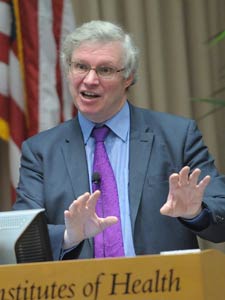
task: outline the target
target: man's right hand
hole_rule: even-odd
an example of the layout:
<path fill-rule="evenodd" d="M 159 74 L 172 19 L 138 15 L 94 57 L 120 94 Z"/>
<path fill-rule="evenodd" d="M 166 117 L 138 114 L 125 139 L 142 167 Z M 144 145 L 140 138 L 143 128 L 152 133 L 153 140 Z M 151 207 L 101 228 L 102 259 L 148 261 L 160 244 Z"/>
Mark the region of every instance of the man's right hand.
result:
<path fill-rule="evenodd" d="M 117 217 L 111 216 L 104 218 L 99 218 L 95 211 L 96 204 L 98 199 L 100 195 L 100 191 L 98 190 L 93 193 L 94 194 L 85 193 L 72 202 L 68 210 L 65 210 L 64 215 L 65 219 L 65 223 L 66 229 L 64 235 L 64 243 L 63 248 L 67 249 L 77 245 L 83 240 L 94 236 L 101 232 L 108 227 L 114 224 L 118 221 Z"/>

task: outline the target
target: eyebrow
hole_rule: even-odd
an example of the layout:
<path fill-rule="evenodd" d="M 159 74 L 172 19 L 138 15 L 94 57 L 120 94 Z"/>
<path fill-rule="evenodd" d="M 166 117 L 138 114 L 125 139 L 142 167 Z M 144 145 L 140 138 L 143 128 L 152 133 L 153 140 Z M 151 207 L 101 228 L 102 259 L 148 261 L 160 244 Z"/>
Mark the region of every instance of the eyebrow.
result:
<path fill-rule="evenodd" d="M 97 64 L 96 68 L 98 66 L 102 66 L 106 65 L 109 66 L 107 65 L 114 67 L 116 64 L 110 61 L 106 61 L 104 62 L 99 62 L 101 63 Z M 71 62 L 81 63 L 86 64 L 91 66 L 92 65 L 88 62 L 82 59 L 73 59 L 75 60 L 71 60 Z"/>

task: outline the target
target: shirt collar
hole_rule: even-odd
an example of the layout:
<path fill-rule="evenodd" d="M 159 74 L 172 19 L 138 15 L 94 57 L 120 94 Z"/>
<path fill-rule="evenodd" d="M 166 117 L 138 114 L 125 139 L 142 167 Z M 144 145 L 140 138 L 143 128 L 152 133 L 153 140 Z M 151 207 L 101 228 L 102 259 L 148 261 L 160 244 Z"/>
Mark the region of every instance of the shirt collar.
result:
<path fill-rule="evenodd" d="M 127 102 L 128 101 L 126 101 L 121 110 L 115 115 L 110 119 L 103 123 L 106 125 L 120 138 L 125 142 L 127 139 L 130 126 L 130 115 L 129 106 Z M 85 117 L 79 112 L 78 113 L 78 119 L 80 124 L 84 139 L 84 142 L 86 145 L 93 129 L 96 125 L 97 124 L 89 120 Z"/>

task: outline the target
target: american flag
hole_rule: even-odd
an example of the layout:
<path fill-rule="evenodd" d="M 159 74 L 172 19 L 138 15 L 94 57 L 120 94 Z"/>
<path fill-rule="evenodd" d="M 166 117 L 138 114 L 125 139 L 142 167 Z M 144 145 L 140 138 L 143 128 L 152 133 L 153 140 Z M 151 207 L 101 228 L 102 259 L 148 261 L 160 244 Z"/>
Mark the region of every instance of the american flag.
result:
<path fill-rule="evenodd" d="M 15 199 L 15 189 L 17 185 L 19 176 L 20 152 L 22 142 L 27 138 L 41 131 L 57 125 L 59 123 L 72 117 L 75 112 L 71 97 L 68 90 L 60 59 L 61 44 L 66 35 L 75 28 L 75 22 L 71 0 L 0 0 L 0 137 L 9 143 L 10 170 L 12 197 L 13 202 Z"/>

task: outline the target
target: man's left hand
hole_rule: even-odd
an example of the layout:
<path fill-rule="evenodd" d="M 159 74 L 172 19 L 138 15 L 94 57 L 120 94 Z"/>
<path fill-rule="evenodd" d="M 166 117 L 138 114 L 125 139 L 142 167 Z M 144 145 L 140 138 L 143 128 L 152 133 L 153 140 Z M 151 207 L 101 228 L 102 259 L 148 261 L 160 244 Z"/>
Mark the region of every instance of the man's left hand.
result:
<path fill-rule="evenodd" d="M 169 178 L 169 192 L 166 203 L 162 206 L 160 210 L 161 214 L 173 217 L 179 217 L 187 219 L 191 219 L 197 216 L 201 212 L 202 208 L 202 204 L 204 192 L 206 188 L 210 181 L 210 176 L 206 176 L 198 183 L 199 176 L 201 172 L 201 170 L 197 168 L 190 175 L 190 169 L 188 166 L 184 166 L 179 173 L 173 173 Z"/>

